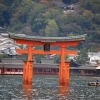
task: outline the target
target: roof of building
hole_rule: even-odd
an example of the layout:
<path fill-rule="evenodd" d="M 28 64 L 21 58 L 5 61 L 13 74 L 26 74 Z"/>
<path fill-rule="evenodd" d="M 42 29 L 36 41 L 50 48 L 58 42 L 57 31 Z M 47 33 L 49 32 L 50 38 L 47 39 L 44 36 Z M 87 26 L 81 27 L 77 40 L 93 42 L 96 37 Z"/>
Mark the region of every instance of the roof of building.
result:
<path fill-rule="evenodd" d="M 4 65 L 5 68 L 23 68 L 24 63 L 22 62 L 26 59 L 22 59 L 10 58 L 2 58 L 1 62 L 2 60 L 2 63 L 0 63 L 0 67 L 1 69 Z M 59 64 L 43 63 L 34 63 L 33 68 L 59 68 Z M 97 66 L 83 65 L 75 67 L 71 67 L 69 68 L 74 70 L 76 69 L 77 70 L 96 70 L 97 68 Z"/>
<path fill-rule="evenodd" d="M 43 37 L 39 36 L 30 36 L 23 34 L 17 34 L 9 32 L 8 33 L 10 37 L 11 38 L 15 39 L 13 38 L 17 39 L 15 38 L 19 39 L 28 40 L 35 41 L 48 42 L 53 42 L 60 41 L 58 42 L 69 41 L 77 41 L 75 40 L 80 41 L 85 40 L 86 34 L 82 35 L 74 36 L 60 37 L 47 37 L 41 36 Z"/>
<path fill-rule="evenodd" d="M 1 69 L 4 65 L 5 68 L 23 68 L 23 63 L 0 63 L 0 67 Z M 34 63 L 33 68 L 59 68 L 59 65 L 57 64 L 44 64 L 38 63 Z M 71 70 L 96 70 L 97 68 L 97 66 L 89 66 L 83 65 L 85 66 L 74 67 L 70 67 Z"/>
<path fill-rule="evenodd" d="M 70 67 L 71 69 L 84 70 L 96 70 L 96 66 L 91 66 L 83 65 L 85 66 L 74 67 Z"/>
<path fill-rule="evenodd" d="M 97 66 L 96 69 L 100 69 L 100 66 Z"/>
<path fill-rule="evenodd" d="M 2 54 L 3 53 L 11 55 L 16 55 L 17 54 L 15 50 L 15 48 L 19 48 L 19 45 L 14 42 L 14 40 L 7 37 L 6 38 L 1 36 L 0 37 L 0 53 Z"/>
<path fill-rule="evenodd" d="M 23 65 L 25 64 L 21 63 L 2 63 L 4 64 L 0 63 L 0 67 L 1 69 L 4 65 L 5 68 L 23 68 Z M 58 64 L 47 64 L 35 63 L 33 66 L 33 68 L 58 68 L 59 67 Z"/>

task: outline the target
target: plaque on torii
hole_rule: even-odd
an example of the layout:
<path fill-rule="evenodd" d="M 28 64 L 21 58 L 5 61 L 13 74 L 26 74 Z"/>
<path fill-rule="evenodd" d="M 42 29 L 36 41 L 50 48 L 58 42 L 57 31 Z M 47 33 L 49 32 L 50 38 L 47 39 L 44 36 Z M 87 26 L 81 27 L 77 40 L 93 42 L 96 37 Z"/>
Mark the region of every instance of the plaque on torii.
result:
<path fill-rule="evenodd" d="M 83 41 L 84 39 L 85 41 L 86 34 L 82 35 L 75 36 L 63 37 L 46 37 L 34 36 L 30 36 L 18 34 L 12 33 L 8 32 L 10 33 L 8 33 L 10 38 L 16 41 L 17 44 L 27 44 L 28 48 L 26 49 L 16 49 L 16 51 L 17 53 L 28 54 L 28 60 L 26 61 L 24 61 L 23 74 L 23 83 L 28 84 L 32 84 L 33 68 L 33 64 L 34 62 L 32 60 L 32 55 L 35 54 L 57 54 L 61 55 L 61 62 L 59 62 L 59 85 L 69 85 L 69 78 L 70 80 L 69 73 L 69 66 L 70 62 L 66 62 L 65 59 L 65 55 L 72 54 L 77 54 L 77 50 L 67 50 L 66 47 L 69 46 L 77 46 L 79 42 Z M 41 45 L 43 46 L 43 50 L 37 50 L 32 47 L 36 45 Z M 61 48 L 58 50 L 52 50 L 51 51 L 50 46 L 58 46 Z"/>

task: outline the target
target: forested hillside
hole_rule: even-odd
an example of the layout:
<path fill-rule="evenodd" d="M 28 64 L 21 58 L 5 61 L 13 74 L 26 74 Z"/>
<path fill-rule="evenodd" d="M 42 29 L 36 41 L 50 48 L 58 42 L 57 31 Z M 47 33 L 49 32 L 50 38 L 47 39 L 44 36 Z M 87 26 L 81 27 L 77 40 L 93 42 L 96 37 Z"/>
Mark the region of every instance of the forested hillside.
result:
<path fill-rule="evenodd" d="M 13 32 L 16 33 L 40 36 L 63 36 L 76 35 L 87 34 L 87 37 L 85 42 L 81 42 L 78 48 L 85 48 L 90 51 L 100 51 L 100 44 L 99 46 L 100 40 L 100 0 L 0 0 L 0 25 L 1 27 L 5 27 L 7 31 Z"/>

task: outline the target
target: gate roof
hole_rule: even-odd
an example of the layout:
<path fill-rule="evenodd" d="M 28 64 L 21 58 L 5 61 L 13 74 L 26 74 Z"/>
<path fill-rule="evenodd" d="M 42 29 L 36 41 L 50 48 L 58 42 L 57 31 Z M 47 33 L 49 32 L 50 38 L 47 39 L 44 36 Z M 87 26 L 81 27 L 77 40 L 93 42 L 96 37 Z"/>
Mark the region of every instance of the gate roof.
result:
<path fill-rule="evenodd" d="M 71 41 L 80 41 L 85 40 L 86 34 L 76 36 L 72 36 L 60 37 L 51 37 L 37 36 L 31 36 L 23 34 L 17 34 L 9 32 L 8 33 L 10 38 L 17 39 L 27 40 L 34 41 L 48 42 L 58 42 Z"/>

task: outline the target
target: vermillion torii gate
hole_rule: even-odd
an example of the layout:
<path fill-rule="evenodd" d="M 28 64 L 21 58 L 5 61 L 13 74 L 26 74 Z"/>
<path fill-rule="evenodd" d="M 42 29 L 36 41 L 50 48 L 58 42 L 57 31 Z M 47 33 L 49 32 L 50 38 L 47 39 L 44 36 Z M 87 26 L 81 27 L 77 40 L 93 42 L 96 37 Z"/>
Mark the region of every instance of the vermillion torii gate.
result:
<path fill-rule="evenodd" d="M 28 60 L 26 61 L 24 61 L 23 79 L 23 83 L 30 84 L 32 84 L 33 68 L 33 64 L 34 62 L 32 60 L 32 54 L 60 54 L 61 56 L 61 62 L 59 64 L 59 84 L 62 85 L 68 85 L 69 83 L 69 64 L 70 64 L 69 62 L 65 62 L 65 55 L 68 54 L 77 54 L 77 51 L 73 50 L 66 50 L 66 46 L 74 46 L 78 45 L 79 42 L 83 40 L 85 40 L 86 34 L 77 36 L 65 37 L 46 37 L 32 36 L 28 36 L 19 34 L 19 35 L 17 34 L 9 33 L 9 37 L 15 40 L 17 42 L 15 43 L 22 44 L 27 44 L 28 48 L 26 49 L 16 49 L 16 52 L 21 53 L 29 54 L 28 55 Z M 42 45 L 44 46 L 44 50 L 37 50 L 32 47 L 35 45 Z M 61 49 L 59 50 L 50 50 L 50 45 L 55 46 L 60 46 Z"/>

